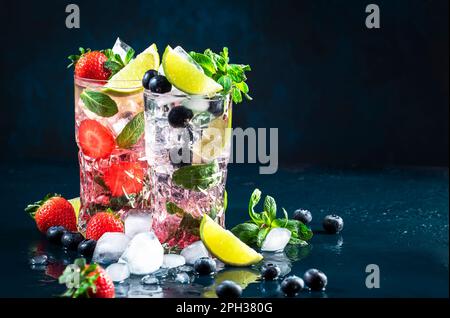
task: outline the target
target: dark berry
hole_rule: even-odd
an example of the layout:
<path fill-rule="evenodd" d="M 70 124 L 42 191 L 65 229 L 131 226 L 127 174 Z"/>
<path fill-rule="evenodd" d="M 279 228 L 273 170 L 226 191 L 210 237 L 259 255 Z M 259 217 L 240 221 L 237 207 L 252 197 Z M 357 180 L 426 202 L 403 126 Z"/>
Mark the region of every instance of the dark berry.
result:
<path fill-rule="evenodd" d="M 295 211 L 293 215 L 293 219 L 300 221 L 304 224 L 309 224 L 312 220 L 312 216 L 310 211 L 309 210 L 299 209 Z"/>
<path fill-rule="evenodd" d="M 230 299 L 233 298 L 238 298 L 240 297 L 242 293 L 242 289 L 239 285 L 234 282 L 229 280 L 225 280 L 216 287 L 216 295 L 220 298 Z"/>
<path fill-rule="evenodd" d="M 264 265 L 261 270 L 261 275 L 264 280 L 273 280 L 277 279 L 281 272 L 281 271 L 278 265 L 270 263 Z"/>
<path fill-rule="evenodd" d="M 86 257 L 91 257 L 93 254 L 94 250 L 96 246 L 96 241 L 91 239 L 86 239 L 79 243 L 78 248 L 78 253 L 83 256 Z"/>
<path fill-rule="evenodd" d="M 175 128 L 183 128 L 187 126 L 189 121 L 193 118 L 193 111 L 183 106 L 176 106 L 178 107 L 173 107 L 170 111 L 168 115 L 168 121 L 171 126 Z"/>
<path fill-rule="evenodd" d="M 67 231 L 63 226 L 53 226 L 47 229 L 46 236 L 49 241 L 60 244 L 62 235 Z"/>
<path fill-rule="evenodd" d="M 324 219 L 322 224 L 325 231 L 331 234 L 335 234 L 341 232 L 344 226 L 344 223 L 342 218 L 336 215 L 327 215 Z"/>
<path fill-rule="evenodd" d="M 316 291 L 320 291 L 324 289 L 326 287 L 327 283 L 327 278 L 325 274 L 319 270 L 315 269 L 309 269 L 309 270 L 305 272 L 303 279 L 304 279 L 306 285 L 312 290 Z"/>
<path fill-rule="evenodd" d="M 281 289 L 284 294 L 288 296 L 295 296 L 298 292 L 302 290 L 304 286 L 304 281 L 300 278 L 296 276 L 289 276 L 282 281 L 281 285 Z"/>
<path fill-rule="evenodd" d="M 144 75 L 142 80 L 142 84 L 144 88 L 149 89 L 149 80 L 158 75 L 158 72 L 155 70 L 148 70 Z"/>
<path fill-rule="evenodd" d="M 150 91 L 161 94 L 166 93 L 171 91 L 172 87 L 172 86 L 165 76 L 159 75 L 157 75 L 153 77 L 149 80 L 148 88 L 149 86 Z"/>
<path fill-rule="evenodd" d="M 208 111 L 209 112 L 215 116 L 217 117 L 223 114 L 224 112 L 224 101 L 222 100 L 212 100 L 214 101 L 210 101 Z"/>
<path fill-rule="evenodd" d="M 84 240 L 84 239 L 83 235 L 77 232 L 66 232 L 61 236 L 61 241 L 62 245 L 68 249 L 73 250 L 77 250 L 79 243 Z"/>
<path fill-rule="evenodd" d="M 194 264 L 194 270 L 200 275 L 208 275 L 215 272 L 216 270 L 216 264 L 214 260 L 210 258 L 206 257 L 202 257 L 202 258 L 196 260 Z"/>

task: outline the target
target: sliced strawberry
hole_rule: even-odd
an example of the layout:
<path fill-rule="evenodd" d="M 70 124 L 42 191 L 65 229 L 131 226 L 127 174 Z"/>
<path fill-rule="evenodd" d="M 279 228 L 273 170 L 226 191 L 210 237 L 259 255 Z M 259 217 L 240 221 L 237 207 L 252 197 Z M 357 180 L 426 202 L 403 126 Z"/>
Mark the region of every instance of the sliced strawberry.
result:
<path fill-rule="evenodd" d="M 83 154 L 95 159 L 104 158 L 108 157 L 111 154 L 115 147 L 115 140 L 111 132 L 97 121 L 88 119 L 81 122 L 78 131 L 78 140 Z"/>
<path fill-rule="evenodd" d="M 126 194 L 134 194 L 138 193 L 142 190 L 143 186 L 144 169 L 140 163 L 134 162 L 120 162 L 112 165 L 104 173 L 104 179 L 105 183 L 112 193 L 113 196 L 122 196 Z"/>

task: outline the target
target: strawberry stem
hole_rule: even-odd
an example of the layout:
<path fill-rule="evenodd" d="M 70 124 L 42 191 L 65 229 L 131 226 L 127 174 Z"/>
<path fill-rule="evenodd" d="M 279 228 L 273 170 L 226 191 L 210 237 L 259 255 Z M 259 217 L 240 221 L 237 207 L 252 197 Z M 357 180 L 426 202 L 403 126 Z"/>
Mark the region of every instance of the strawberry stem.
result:
<path fill-rule="evenodd" d="M 34 219 L 35 215 L 37 211 L 45 202 L 54 197 L 61 197 L 61 195 L 56 193 L 48 193 L 43 199 L 27 205 L 27 207 L 23 210 L 26 212 Z"/>

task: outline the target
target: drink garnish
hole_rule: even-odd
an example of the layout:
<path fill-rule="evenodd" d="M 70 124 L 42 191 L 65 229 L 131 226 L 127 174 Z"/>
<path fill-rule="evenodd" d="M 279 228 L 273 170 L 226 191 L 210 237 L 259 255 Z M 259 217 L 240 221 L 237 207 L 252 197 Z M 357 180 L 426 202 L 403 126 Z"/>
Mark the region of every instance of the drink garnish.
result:
<path fill-rule="evenodd" d="M 283 207 L 284 218 L 277 218 L 277 206 L 274 198 L 267 195 L 264 202 L 264 211 L 260 213 L 256 213 L 254 209 L 261 199 L 261 192 L 259 189 L 255 189 L 250 198 L 248 210 L 249 210 L 250 221 L 235 226 L 231 231 L 234 234 L 247 244 L 261 247 L 264 240 L 272 228 L 285 228 L 291 232 L 291 236 L 289 244 L 300 245 L 307 245 L 307 241 L 311 239 L 313 235 L 312 231 L 304 224 L 301 221 L 289 219 L 286 211 Z"/>
<path fill-rule="evenodd" d="M 226 94 L 231 93 L 232 98 L 234 103 L 241 103 L 244 97 L 249 100 L 253 99 L 248 94 L 249 90 L 248 86 L 245 82 L 247 79 L 245 72 L 247 71 L 251 71 L 251 67 L 249 65 L 237 64 L 229 64 L 229 57 L 228 48 L 224 47 L 222 51 L 218 54 L 213 52 L 211 49 L 207 49 L 202 53 L 190 52 L 189 54 L 195 62 L 201 66 L 205 74 L 221 85 L 223 87 L 222 94 Z"/>

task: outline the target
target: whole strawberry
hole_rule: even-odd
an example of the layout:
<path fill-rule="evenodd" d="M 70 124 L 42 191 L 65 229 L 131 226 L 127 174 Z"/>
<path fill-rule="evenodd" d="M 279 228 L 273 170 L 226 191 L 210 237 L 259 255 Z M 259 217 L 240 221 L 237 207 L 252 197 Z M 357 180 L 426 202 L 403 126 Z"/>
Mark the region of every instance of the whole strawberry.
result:
<path fill-rule="evenodd" d="M 86 234 L 86 239 L 92 239 L 97 241 L 104 233 L 109 232 L 124 232 L 124 226 L 122 222 L 119 217 L 112 212 L 101 212 L 94 215 L 89 221 L 87 225 Z"/>
<path fill-rule="evenodd" d="M 24 210 L 33 217 L 40 232 L 45 233 L 50 226 L 61 226 L 70 231 L 77 231 L 77 224 L 76 215 L 73 206 L 64 198 L 57 194 L 47 194 L 43 199 L 34 203 L 28 205 Z"/>
<path fill-rule="evenodd" d="M 115 291 L 113 282 L 104 269 L 97 264 L 86 264 L 86 260 L 83 258 L 75 260 L 74 264 L 68 266 L 59 278 L 59 284 L 65 284 L 69 288 L 62 296 L 74 298 L 82 297 L 97 298 L 115 298 Z"/>
<path fill-rule="evenodd" d="M 81 55 L 72 55 L 68 57 L 72 62 L 69 66 L 75 65 L 75 74 L 77 77 L 98 80 L 108 80 L 111 75 L 111 71 L 105 67 L 105 62 L 109 59 L 103 52 L 86 50 L 82 48 L 80 48 Z"/>

